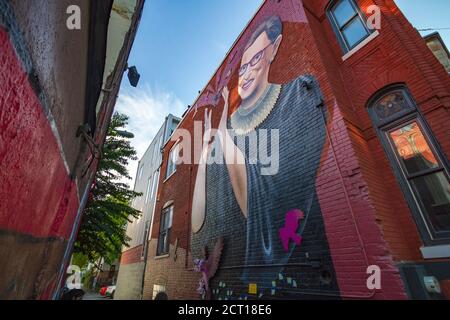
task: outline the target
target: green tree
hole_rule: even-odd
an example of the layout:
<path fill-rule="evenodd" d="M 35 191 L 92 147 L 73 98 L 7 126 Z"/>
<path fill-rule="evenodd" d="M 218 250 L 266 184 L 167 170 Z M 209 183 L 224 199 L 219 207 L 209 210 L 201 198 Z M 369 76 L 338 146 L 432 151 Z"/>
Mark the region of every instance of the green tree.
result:
<path fill-rule="evenodd" d="M 122 246 L 127 246 L 130 239 L 126 234 L 126 225 L 131 217 L 138 218 L 141 213 L 130 206 L 131 200 L 142 194 L 130 190 L 128 185 L 122 181 L 130 178 L 127 168 L 128 161 L 137 159 L 135 150 L 130 143 L 130 139 L 134 137 L 131 133 L 123 130 L 128 123 L 128 116 L 115 112 L 110 124 L 96 175 L 95 182 L 85 209 L 79 232 L 74 248 L 74 253 L 80 253 L 86 256 L 90 261 L 95 263 L 100 257 L 104 258 L 107 263 L 111 263 L 118 258 L 122 250 Z"/>
<path fill-rule="evenodd" d="M 74 253 L 72 256 L 71 264 L 80 267 L 81 270 L 86 269 L 89 263 L 89 260 L 87 256 L 81 253 Z"/>

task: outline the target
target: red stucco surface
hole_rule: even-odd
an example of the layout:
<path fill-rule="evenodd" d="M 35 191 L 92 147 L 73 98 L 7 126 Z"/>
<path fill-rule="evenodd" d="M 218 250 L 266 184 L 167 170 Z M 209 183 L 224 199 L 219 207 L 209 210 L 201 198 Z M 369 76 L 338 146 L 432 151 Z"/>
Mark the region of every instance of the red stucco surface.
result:
<path fill-rule="evenodd" d="M 7 34 L 4 30 L 0 30 L 0 101 L 1 105 L 0 116 L 0 229 L 18 232 L 38 237 L 59 237 L 67 239 L 71 231 L 72 226 L 79 203 L 75 185 L 68 175 L 57 143 L 49 122 L 37 97 L 28 80 L 28 76 L 23 69 Z"/>

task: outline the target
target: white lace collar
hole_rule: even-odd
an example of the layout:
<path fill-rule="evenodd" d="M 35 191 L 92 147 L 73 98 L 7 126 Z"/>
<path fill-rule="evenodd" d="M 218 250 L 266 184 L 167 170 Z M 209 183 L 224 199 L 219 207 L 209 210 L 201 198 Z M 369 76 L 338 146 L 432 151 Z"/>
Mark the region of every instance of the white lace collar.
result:
<path fill-rule="evenodd" d="M 254 108 L 249 111 L 243 109 L 239 107 L 230 117 L 230 122 L 231 126 L 237 135 L 243 135 L 247 134 L 253 130 L 257 127 L 268 117 L 276 103 L 279 97 L 281 90 L 281 85 L 275 84 L 269 84 L 267 89 L 265 93 L 259 99 L 256 103 Z"/>

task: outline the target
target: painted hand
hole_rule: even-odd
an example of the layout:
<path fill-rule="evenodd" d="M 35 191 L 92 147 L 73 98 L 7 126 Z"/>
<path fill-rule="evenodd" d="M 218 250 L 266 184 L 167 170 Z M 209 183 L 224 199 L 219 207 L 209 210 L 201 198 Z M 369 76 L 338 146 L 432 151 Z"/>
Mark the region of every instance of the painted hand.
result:
<path fill-rule="evenodd" d="M 204 118 L 204 126 L 203 143 L 207 145 L 211 142 L 211 122 L 212 110 L 208 111 L 208 109 L 205 109 Z"/>

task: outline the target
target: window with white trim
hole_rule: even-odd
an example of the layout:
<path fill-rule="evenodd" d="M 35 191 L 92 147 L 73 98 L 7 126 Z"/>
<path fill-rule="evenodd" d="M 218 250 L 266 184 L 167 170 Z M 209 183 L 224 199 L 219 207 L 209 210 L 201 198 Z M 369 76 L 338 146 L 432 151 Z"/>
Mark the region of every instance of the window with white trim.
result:
<path fill-rule="evenodd" d="M 368 27 L 366 21 L 367 20 L 354 0 L 339 0 L 335 1 L 332 1 L 327 11 L 328 17 L 337 36 L 340 45 L 345 53 L 349 52 L 350 50 L 354 48 L 371 34 L 371 31 Z"/>
<path fill-rule="evenodd" d="M 173 205 L 170 205 L 162 210 L 161 215 L 160 224 L 160 228 L 158 240 L 157 251 L 157 256 L 167 254 L 169 253 L 170 243 L 170 231 L 172 226 L 173 212 Z"/>
<path fill-rule="evenodd" d="M 172 175 L 176 170 L 178 157 L 179 157 L 179 148 L 180 144 L 178 142 L 171 150 L 169 154 L 168 162 L 167 166 L 166 175 L 166 179 Z"/>

